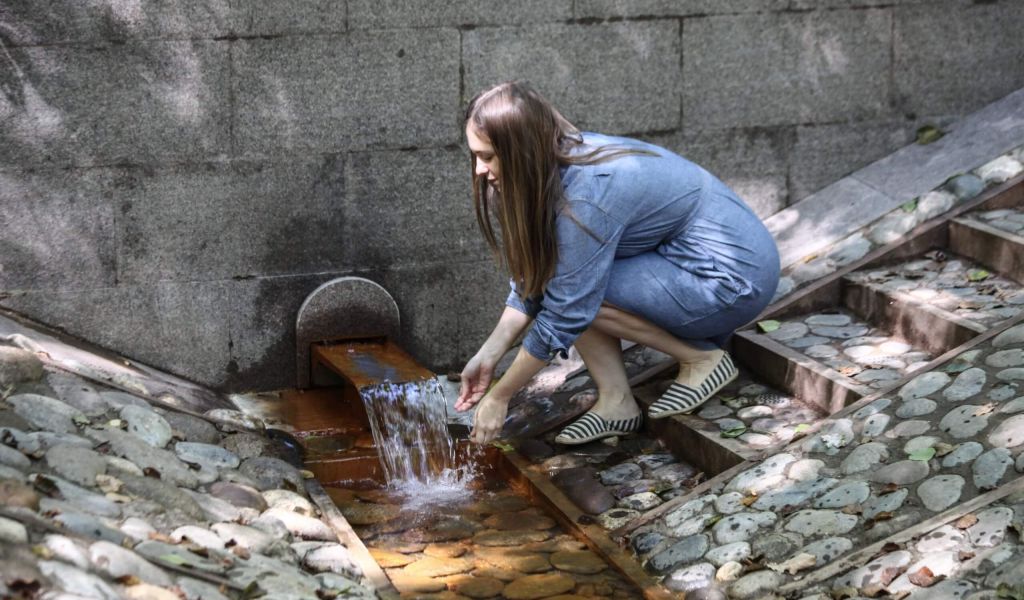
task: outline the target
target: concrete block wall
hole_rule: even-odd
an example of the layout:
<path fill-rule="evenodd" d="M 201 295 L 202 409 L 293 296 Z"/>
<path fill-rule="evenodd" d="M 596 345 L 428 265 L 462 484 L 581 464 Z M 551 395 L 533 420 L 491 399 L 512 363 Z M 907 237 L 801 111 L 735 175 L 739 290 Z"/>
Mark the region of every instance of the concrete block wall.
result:
<path fill-rule="evenodd" d="M 272 389 L 294 383 L 294 317 L 303 298 L 325 280 L 355 274 L 380 282 L 397 300 L 404 320 L 401 344 L 431 369 L 459 368 L 493 326 L 507 288 L 476 232 L 469 197 L 469 164 L 460 129 L 463 104 L 479 89 L 509 78 L 529 79 L 583 128 L 642 137 L 671 147 L 721 175 L 765 217 L 909 142 L 921 123 L 945 124 L 1024 85 L 1024 2 L 1017 0 L 319 0 L 288 2 L 267 0 L 5 1 L 0 10 L 0 304 L 131 357 L 225 390 Z"/>

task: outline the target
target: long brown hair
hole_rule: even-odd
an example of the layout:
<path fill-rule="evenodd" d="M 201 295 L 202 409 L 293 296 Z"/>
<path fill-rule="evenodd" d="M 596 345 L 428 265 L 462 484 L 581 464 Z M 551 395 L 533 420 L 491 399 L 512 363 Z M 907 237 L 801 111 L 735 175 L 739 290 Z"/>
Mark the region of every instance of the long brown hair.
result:
<path fill-rule="evenodd" d="M 562 194 L 560 166 L 574 164 L 596 164 L 627 154 L 653 154 L 646 151 L 612 147 L 600 147 L 592 151 L 576 155 L 570 154 L 573 148 L 583 143 L 578 129 L 560 114 L 551 103 L 524 82 L 506 82 L 478 94 L 469 103 L 465 117 L 466 124 L 472 124 L 477 134 L 491 144 L 500 166 L 498 178 L 500 192 L 489 186 L 486 177 L 476 175 L 476 157 L 472 154 L 474 206 L 479 227 L 490 248 L 507 269 L 524 297 L 540 295 L 555 271 L 557 260 L 557 242 L 555 234 L 555 219 L 560 209 Z M 496 217 L 501 230 L 501 245 L 492 225 L 492 214 Z"/>

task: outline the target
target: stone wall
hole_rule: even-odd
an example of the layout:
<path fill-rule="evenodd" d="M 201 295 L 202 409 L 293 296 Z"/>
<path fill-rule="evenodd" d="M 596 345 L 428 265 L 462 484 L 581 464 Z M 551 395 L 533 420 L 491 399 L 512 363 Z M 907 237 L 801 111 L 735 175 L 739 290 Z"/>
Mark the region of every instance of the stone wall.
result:
<path fill-rule="evenodd" d="M 477 234 L 469 202 L 468 159 L 461 140 L 460 113 L 465 101 L 480 88 L 511 77 L 531 80 L 583 128 L 643 137 L 674 148 L 721 175 L 765 217 L 909 142 L 922 122 L 942 125 L 1024 85 L 1024 4 L 1018 0 L 449 0 L 311 0 L 299 3 L 264 0 L 8 1 L 0 9 L 0 305 L 190 379 L 227 389 L 275 388 L 294 383 L 294 317 L 303 297 L 329 278 L 355 274 L 378 281 L 395 296 L 403 316 L 403 346 L 433 369 L 457 368 L 488 334 L 506 288 Z"/>

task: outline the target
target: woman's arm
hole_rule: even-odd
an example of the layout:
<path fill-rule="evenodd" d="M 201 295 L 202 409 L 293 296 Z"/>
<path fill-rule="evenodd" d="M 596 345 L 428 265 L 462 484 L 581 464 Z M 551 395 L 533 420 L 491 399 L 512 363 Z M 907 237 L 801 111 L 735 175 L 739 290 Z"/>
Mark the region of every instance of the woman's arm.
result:
<path fill-rule="evenodd" d="M 474 417 L 474 426 L 469 438 L 476 443 L 486 443 L 498 437 L 504 424 L 510 399 L 521 388 L 528 383 L 533 376 L 545 366 L 546 362 L 535 357 L 525 350 L 521 348 L 509 369 L 487 394 L 481 399 Z"/>
<path fill-rule="evenodd" d="M 506 306 L 494 330 L 473 358 L 468 362 L 461 375 L 461 384 L 460 394 L 455 406 L 456 410 L 463 411 L 469 409 L 484 397 L 492 380 L 496 364 L 518 337 L 532 322 L 532 318 L 517 309 Z"/>

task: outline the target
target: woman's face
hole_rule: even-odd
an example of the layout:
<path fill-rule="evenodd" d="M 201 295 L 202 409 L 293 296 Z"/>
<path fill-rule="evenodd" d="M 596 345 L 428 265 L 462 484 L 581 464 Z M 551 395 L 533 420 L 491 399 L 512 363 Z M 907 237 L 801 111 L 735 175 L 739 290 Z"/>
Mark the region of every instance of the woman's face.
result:
<path fill-rule="evenodd" d="M 466 128 L 466 134 L 468 145 L 475 158 L 475 166 L 474 171 L 476 175 L 485 177 L 492 187 L 500 191 L 500 163 L 490 142 L 482 136 L 473 124 L 469 123 Z"/>

